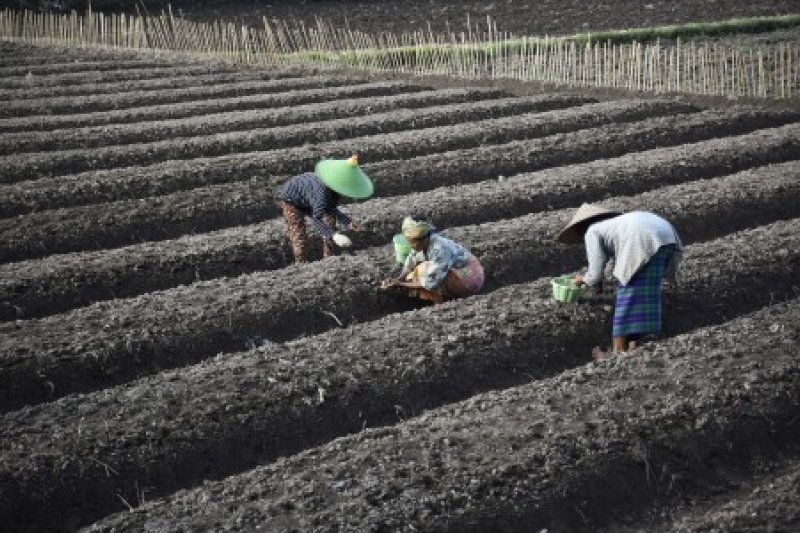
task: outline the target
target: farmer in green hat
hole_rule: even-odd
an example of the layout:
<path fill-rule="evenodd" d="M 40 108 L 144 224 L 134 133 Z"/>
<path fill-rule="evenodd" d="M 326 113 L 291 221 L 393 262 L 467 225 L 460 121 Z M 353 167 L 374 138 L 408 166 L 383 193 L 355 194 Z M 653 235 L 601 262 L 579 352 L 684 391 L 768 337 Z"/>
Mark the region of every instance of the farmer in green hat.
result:
<path fill-rule="evenodd" d="M 406 259 L 402 270 L 397 277 L 384 281 L 381 286 L 382 291 L 397 290 L 406 291 L 408 295 L 439 304 L 447 300 L 475 295 L 482 288 L 484 281 L 484 271 L 478 259 L 466 248 L 460 244 L 441 235 L 430 222 L 412 217 L 407 217 L 403 220 L 401 230 L 403 235 L 412 248 Z"/>
<path fill-rule="evenodd" d="M 308 262 L 309 240 L 306 230 L 305 216 L 310 217 L 312 223 L 323 239 L 323 257 L 334 255 L 339 248 L 347 248 L 352 245 L 351 240 L 344 234 L 337 230 L 337 224 L 355 231 L 360 230 L 360 224 L 338 209 L 339 200 L 344 196 L 355 199 L 364 199 L 373 195 L 373 185 L 370 179 L 359 167 L 357 156 L 353 155 L 349 159 L 339 160 L 330 159 L 320 161 L 315 167 L 315 171 L 304 173 L 293 177 L 279 190 L 278 197 L 295 261 L 300 264 Z"/>

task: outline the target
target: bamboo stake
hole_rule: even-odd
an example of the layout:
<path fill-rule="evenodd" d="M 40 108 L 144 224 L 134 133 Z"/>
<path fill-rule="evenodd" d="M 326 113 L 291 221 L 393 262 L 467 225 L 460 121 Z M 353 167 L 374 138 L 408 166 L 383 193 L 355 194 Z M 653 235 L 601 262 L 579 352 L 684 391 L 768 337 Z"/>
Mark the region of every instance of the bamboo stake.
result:
<path fill-rule="evenodd" d="M 217 21 L 209 23 L 194 23 L 177 16 L 170 6 L 158 16 L 94 13 L 90 7 L 82 17 L 73 11 L 69 14 L 0 11 L 0 37 L 34 43 L 179 51 L 221 57 L 244 63 L 299 63 L 317 65 L 346 61 L 356 67 L 410 73 L 429 73 L 469 77 L 532 79 L 586 86 L 626 87 L 630 89 L 650 92 L 677 91 L 724 95 L 781 98 L 796 98 L 800 67 L 800 49 L 792 43 L 779 42 L 754 49 L 714 43 L 686 45 L 678 38 L 673 46 L 662 46 L 661 42 L 622 44 L 587 42 L 581 51 L 575 41 L 545 38 L 532 41 L 527 36 L 513 42 L 514 34 L 499 31 L 491 17 L 487 17 L 485 31 L 478 25 L 474 28 L 468 16 L 466 31 L 437 33 L 428 25 L 427 30 L 401 34 L 382 32 L 373 34 L 336 28 L 317 17 L 311 27 L 300 21 L 264 21 L 261 28 Z"/>
<path fill-rule="evenodd" d="M 776 70 L 776 75 L 778 78 L 780 90 L 780 94 L 781 98 L 786 98 L 786 92 L 785 75 L 786 63 L 784 55 L 784 46 L 782 42 L 779 46 L 777 51 L 779 59 L 778 63 L 778 67 Z"/>
<path fill-rule="evenodd" d="M 619 49 L 621 55 L 622 51 L 622 47 L 618 47 L 612 46 L 609 42 L 609 51 L 611 54 L 611 87 L 618 87 L 617 80 L 617 50 Z"/>

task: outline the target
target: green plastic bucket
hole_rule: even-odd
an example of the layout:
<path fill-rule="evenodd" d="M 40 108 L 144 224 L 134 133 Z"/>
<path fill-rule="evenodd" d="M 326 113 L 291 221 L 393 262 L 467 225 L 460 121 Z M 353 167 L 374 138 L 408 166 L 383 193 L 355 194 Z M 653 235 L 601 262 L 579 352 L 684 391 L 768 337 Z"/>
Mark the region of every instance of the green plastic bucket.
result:
<path fill-rule="evenodd" d="M 561 276 L 552 280 L 553 296 L 556 301 L 563 302 L 575 302 L 579 300 L 582 295 L 583 290 L 582 287 L 575 286 L 572 276 Z"/>
<path fill-rule="evenodd" d="M 398 234 L 393 237 L 393 242 L 395 253 L 395 258 L 398 263 L 404 263 L 412 248 L 406 239 L 402 234 Z"/>

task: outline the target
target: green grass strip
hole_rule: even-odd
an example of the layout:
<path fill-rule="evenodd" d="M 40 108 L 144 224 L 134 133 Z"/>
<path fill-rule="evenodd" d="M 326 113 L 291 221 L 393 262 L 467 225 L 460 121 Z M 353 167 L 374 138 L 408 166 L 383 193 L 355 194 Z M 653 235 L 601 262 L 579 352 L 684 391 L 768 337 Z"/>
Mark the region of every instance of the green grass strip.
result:
<path fill-rule="evenodd" d="M 562 46 L 573 42 L 579 46 L 600 42 L 614 44 L 653 42 L 662 39 L 668 40 L 705 38 L 746 33 L 755 34 L 800 26 L 800 14 L 733 19 L 720 22 L 692 23 L 600 32 L 589 32 L 567 36 L 547 38 L 536 37 L 522 39 L 518 38 L 493 42 L 430 44 L 379 49 L 352 50 L 333 52 L 307 51 L 283 55 L 290 62 L 357 67 L 373 67 L 380 65 L 402 64 L 408 66 L 419 64 L 434 64 L 437 57 L 445 53 L 450 57 L 459 56 L 475 61 L 490 60 L 501 55 L 518 53 L 524 47 L 530 50 L 538 46 Z"/>
<path fill-rule="evenodd" d="M 697 38 L 713 37 L 746 33 L 762 33 L 795 27 L 800 25 L 800 13 L 768 17 L 741 18 L 718 22 L 702 22 L 631 29 L 579 34 L 563 38 L 564 40 L 573 41 L 579 44 L 585 44 L 589 42 L 610 42 L 614 44 L 655 41 L 660 39 Z"/>

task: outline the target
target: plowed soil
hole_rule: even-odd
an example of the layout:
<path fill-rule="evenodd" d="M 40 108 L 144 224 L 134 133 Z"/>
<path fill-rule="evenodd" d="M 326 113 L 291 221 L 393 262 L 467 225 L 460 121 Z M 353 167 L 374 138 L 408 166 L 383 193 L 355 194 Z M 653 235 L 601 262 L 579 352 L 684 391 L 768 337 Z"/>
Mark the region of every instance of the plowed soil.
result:
<path fill-rule="evenodd" d="M 182 11 L 188 19 L 199 20 L 219 18 L 257 24 L 261 17 L 295 20 L 313 26 L 317 17 L 343 27 L 366 32 L 433 31 L 468 31 L 468 22 L 474 30 L 476 25 L 485 32 L 487 16 L 491 18 L 499 30 L 521 35 L 563 35 L 589 31 L 611 30 L 695 22 L 710 22 L 737 18 L 800 13 L 800 7 L 792 0 L 764 0 L 757 2 L 738 0 L 606 0 L 602 2 L 588 2 L 580 0 L 498 0 L 494 1 L 414 0 L 399 2 L 388 0 L 307 0 L 259 2 L 243 2 L 218 0 L 184 1 L 170 1 L 174 8 Z"/>
<path fill-rule="evenodd" d="M 262 69 L 108 50 L 51 49 L 0 43 L 0 169 L 0 529 L 12 531 L 251 531 L 793 531 L 800 528 L 800 139 L 800 105 L 795 101 L 776 103 L 561 88 L 497 81 L 478 82 L 280 68 Z M 554 236 L 582 202 L 657 212 L 674 223 L 687 247 L 679 284 L 665 288 L 663 332 L 626 356 L 592 364 L 590 350 L 609 343 L 614 283 L 570 305 L 552 300 L 550 279 L 584 267 L 584 249 L 555 245 Z M 491 15 L 503 30 L 544 34 L 799 12 L 796 2 L 605 2 L 592 7 L 574 2 L 349 2 L 327 0 L 238 5 L 212 1 L 177 4 L 190 18 L 324 17 L 369 32 L 428 25 L 436 31 Z M 345 157 L 354 151 L 376 185 L 374 198 L 342 207 L 364 223 L 351 251 L 322 260 L 316 235 L 312 263 L 294 266 L 273 198 L 276 186 L 325 157 Z M 423 213 L 479 257 L 488 275 L 481 295 L 432 307 L 376 291 L 378 283 L 397 268 L 390 242 L 405 214 Z"/>

